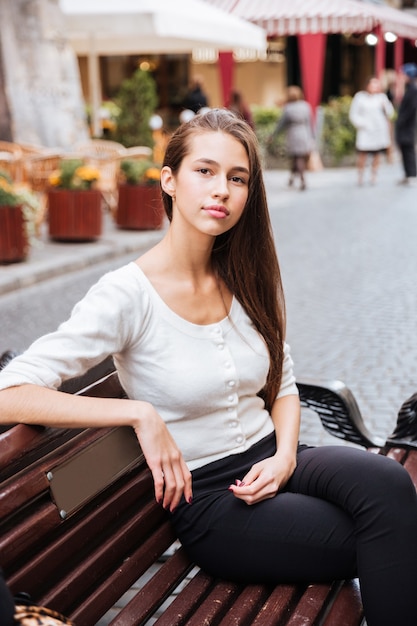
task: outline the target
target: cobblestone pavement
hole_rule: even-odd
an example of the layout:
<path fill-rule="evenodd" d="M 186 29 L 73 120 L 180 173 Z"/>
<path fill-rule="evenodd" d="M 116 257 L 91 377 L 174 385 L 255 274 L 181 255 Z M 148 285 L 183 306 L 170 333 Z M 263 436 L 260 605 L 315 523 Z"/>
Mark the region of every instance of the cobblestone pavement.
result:
<path fill-rule="evenodd" d="M 326 170 L 309 174 L 307 191 L 302 192 L 287 187 L 287 173 L 267 171 L 265 177 L 287 302 L 288 329 L 287 337 L 291 347 L 298 378 L 341 379 L 354 393 L 371 433 L 386 436 L 392 431 L 398 410 L 404 400 L 417 389 L 417 245 L 417 188 L 405 188 L 395 184 L 402 174 L 397 160 L 393 164 L 383 163 L 377 185 L 357 187 L 355 169 Z M 301 439 L 313 443 L 335 442 L 333 437 L 325 435 L 317 419 L 305 416 Z"/>

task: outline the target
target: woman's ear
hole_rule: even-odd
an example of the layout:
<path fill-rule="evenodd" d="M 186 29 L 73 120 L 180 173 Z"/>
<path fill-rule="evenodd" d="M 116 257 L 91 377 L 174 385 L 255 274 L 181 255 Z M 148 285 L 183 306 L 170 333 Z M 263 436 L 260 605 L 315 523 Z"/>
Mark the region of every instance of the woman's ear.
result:
<path fill-rule="evenodd" d="M 161 171 L 161 186 L 164 192 L 171 196 L 175 195 L 175 191 L 176 187 L 175 182 L 175 178 L 170 167 L 164 166 Z"/>

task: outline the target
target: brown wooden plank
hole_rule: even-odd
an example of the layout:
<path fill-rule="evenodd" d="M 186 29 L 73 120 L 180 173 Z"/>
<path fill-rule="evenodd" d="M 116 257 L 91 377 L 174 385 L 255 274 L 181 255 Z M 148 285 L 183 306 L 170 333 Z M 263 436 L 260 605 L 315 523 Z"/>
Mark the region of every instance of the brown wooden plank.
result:
<path fill-rule="evenodd" d="M 303 593 L 306 586 L 302 585 L 297 586 L 293 585 L 286 585 L 282 584 L 277 586 L 272 592 L 253 621 L 253 626 L 277 626 L 282 624 L 286 624 L 286 620 L 289 615 Z"/>
<path fill-rule="evenodd" d="M 184 579 L 191 570 L 193 566 L 181 547 L 164 563 L 160 567 L 154 575 L 121 611 L 111 624 L 123 626 L 137 626 L 153 615 L 157 609 L 169 595 Z M 172 621 L 169 626 L 173 626 Z"/>
<path fill-rule="evenodd" d="M 33 448 L 42 437 L 43 427 L 30 426 L 22 424 L 18 424 L 5 431 L 0 434 L 0 447 L 1 451 L 0 464 L 0 470 L 8 466 L 13 461 L 21 456 L 29 449 Z"/>
<path fill-rule="evenodd" d="M 112 526 L 112 532 L 102 536 L 96 532 L 97 538 L 90 548 L 87 544 L 83 550 L 84 555 L 75 555 L 69 574 L 55 583 L 53 587 L 42 598 L 42 604 L 53 607 L 59 605 L 64 613 L 71 607 L 71 598 L 79 596 L 79 589 L 92 590 L 104 578 L 108 577 L 109 573 L 121 566 L 126 558 L 131 558 L 131 553 L 140 542 L 143 560 L 137 573 L 137 578 L 152 562 L 152 555 L 155 561 L 158 555 L 158 546 L 152 545 L 153 551 L 149 553 L 149 546 L 145 538 L 147 533 L 151 533 L 153 528 L 158 528 L 162 519 L 166 519 L 165 512 L 153 502 L 138 508 L 137 512 L 116 527 Z"/>
<path fill-rule="evenodd" d="M 393 459 L 402 464 L 405 460 L 407 453 L 407 451 L 403 448 L 396 447 L 394 448 L 389 448 L 386 453 L 386 456 Z"/>
<path fill-rule="evenodd" d="M 233 605 L 219 624 L 219 626 L 250 626 L 254 619 L 261 609 L 273 589 L 263 585 L 247 585 L 236 599 Z"/>
<path fill-rule="evenodd" d="M 333 593 L 333 586 L 326 584 L 309 584 L 293 611 L 287 622 L 288 626 L 298 626 L 303 619 L 306 624 L 314 624 L 319 623 L 318 618 L 324 615 L 329 602 Z M 341 583 L 336 583 L 337 589 Z"/>
<path fill-rule="evenodd" d="M 83 431 L 68 442 L 66 442 L 37 461 L 27 469 L 24 469 L 16 475 L 11 477 L 3 482 L 0 489 L 0 518 L 3 519 L 12 513 L 25 505 L 34 498 L 44 491 L 49 491 L 49 482 L 47 478 L 47 473 L 58 461 L 63 462 L 69 459 L 78 451 L 85 449 L 95 441 L 105 435 L 110 430 L 106 429 L 88 429 Z"/>
<path fill-rule="evenodd" d="M 188 623 L 188 618 L 193 615 L 201 603 L 215 583 L 213 578 L 204 572 L 199 570 L 157 620 L 154 626 L 182 626 Z M 109 626 L 124 626 L 116 619 Z"/>
<path fill-rule="evenodd" d="M 70 564 L 85 548 L 86 543 L 93 547 L 98 539 L 97 529 L 101 529 L 101 535 L 117 532 L 125 511 L 139 509 L 144 516 L 143 506 L 145 493 L 151 499 L 149 494 L 152 484 L 149 470 L 143 469 L 139 475 L 134 474 L 127 480 L 121 481 L 117 490 L 108 494 L 103 494 L 97 502 L 93 503 L 90 509 L 78 515 L 72 520 L 61 521 L 61 533 L 52 539 L 47 534 L 48 541 L 40 541 L 30 533 L 28 533 L 37 549 L 37 553 L 32 556 L 30 560 L 24 558 L 24 563 L 17 573 L 9 579 L 11 585 L 38 595 L 41 591 L 40 580 L 33 576 L 33 571 L 41 571 L 43 575 L 41 580 L 46 581 L 59 580 L 59 573 L 64 574 L 64 568 Z M 142 535 L 138 532 L 138 539 Z"/>
<path fill-rule="evenodd" d="M 417 450 L 409 450 L 407 455 L 404 461 L 404 466 L 410 475 L 410 476 L 417 490 Z"/>
<path fill-rule="evenodd" d="M 138 548 L 127 555 L 111 573 L 104 576 L 101 584 L 89 592 L 82 604 L 69 614 L 76 624 L 95 624 L 99 617 L 109 610 L 115 603 L 136 581 L 159 557 L 176 538 L 170 523 L 166 521 L 150 538 L 142 543 Z"/>
<path fill-rule="evenodd" d="M 211 589 L 206 598 L 204 598 L 194 612 L 186 622 L 187 626 L 200 626 L 203 624 L 216 624 L 222 619 L 233 604 L 236 598 L 242 590 L 242 586 L 228 581 L 217 581 L 216 585 Z"/>
<path fill-rule="evenodd" d="M 1 564 L 7 575 L 22 561 L 23 563 L 30 562 L 30 557 L 33 551 L 33 544 L 47 536 L 62 523 L 55 506 L 47 502 L 39 506 L 35 515 L 25 520 L 0 536 L 0 544 Z"/>
<path fill-rule="evenodd" d="M 359 626 L 363 623 L 364 615 L 358 579 L 344 581 L 339 591 L 336 596 L 323 624 L 323 626 L 342 626 L 348 620 L 349 626 Z"/>

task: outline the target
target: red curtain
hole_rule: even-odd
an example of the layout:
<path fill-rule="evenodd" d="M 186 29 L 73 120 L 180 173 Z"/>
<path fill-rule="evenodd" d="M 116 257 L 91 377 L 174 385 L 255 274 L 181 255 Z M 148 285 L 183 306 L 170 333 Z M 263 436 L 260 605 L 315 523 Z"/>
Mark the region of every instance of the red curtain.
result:
<path fill-rule="evenodd" d="M 386 43 L 384 38 L 384 34 L 380 25 L 375 28 L 375 33 L 378 39 L 376 46 L 375 53 L 375 76 L 380 78 L 382 73 L 385 68 L 385 63 Z"/>
<path fill-rule="evenodd" d="M 218 60 L 220 73 L 221 89 L 222 100 L 223 106 L 227 106 L 229 101 L 230 95 L 233 85 L 233 79 L 234 65 L 233 52 L 219 52 Z"/>
<path fill-rule="evenodd" d="M 326 35 L 323 33 L 316 33 L 312 34 L 308 34 L 298 35 L 298 44 L 300 59 L 303 92 L 306 100 L 312 108 L 314 120 L 316 115 L 316 109 L 321 102 L 323 82 L 325 53 Z"/>

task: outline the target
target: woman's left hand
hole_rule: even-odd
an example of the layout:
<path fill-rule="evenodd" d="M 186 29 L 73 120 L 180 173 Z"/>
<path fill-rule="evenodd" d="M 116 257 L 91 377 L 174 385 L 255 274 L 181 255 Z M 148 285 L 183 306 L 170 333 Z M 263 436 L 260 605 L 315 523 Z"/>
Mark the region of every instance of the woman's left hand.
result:
<path fill-rule="evenodd" d="M 274 497 L 279 491 L 283 489 L 293 473 L 296 467 L 296 460 L 295 456 L 291 455 L 286 456 L 278 451 L 274 456 L 263 460 L 255 464 L 240 482 L 237 478 L 236 484 L 230 485 L 229 489 L 238 498 L 251 505 L 266 499 Z"/>

